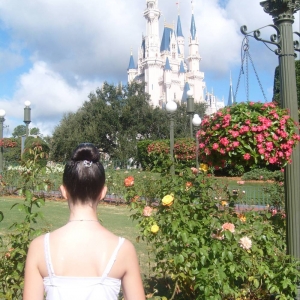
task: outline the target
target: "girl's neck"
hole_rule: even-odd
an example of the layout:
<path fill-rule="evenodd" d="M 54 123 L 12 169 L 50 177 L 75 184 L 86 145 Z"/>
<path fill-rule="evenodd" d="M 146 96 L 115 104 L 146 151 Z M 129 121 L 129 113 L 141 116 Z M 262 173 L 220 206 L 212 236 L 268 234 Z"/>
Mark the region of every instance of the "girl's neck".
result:
<path fill-rule="evenodd" d="M 69 221 L 76 220 L 83 220 L 81 221 L 89 220 L 89 221 L 93 220 L 97 221 L 98 220 L 97 211 L 97 205 L 94 205 L 90 203 L 83 204 L 81 203 L 77 203 L 75 204 L 69 203 L 70 213 Z"/>

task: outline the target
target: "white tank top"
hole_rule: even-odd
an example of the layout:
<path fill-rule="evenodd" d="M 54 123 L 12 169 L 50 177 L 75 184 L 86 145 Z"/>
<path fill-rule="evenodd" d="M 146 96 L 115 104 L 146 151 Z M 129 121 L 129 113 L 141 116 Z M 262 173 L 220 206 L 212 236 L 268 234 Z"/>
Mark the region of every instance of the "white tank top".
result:
<path fill-rule="evenodd" d="M 50 233 L 46 233 L 44 241 L 44 246 L 46 263 L 48 272 L 48 276 L 43 279 L 46 296 L 46 300 L 117 300 L 120 289 L 121 283 L 120 279 L 111 278 L 107 276 L 109 273 L 116 259 L 119 250 L 124 241 L 124 238 L 119 238 L 119 242 L 108 263 L 102 276 L 100 277 L 76 277 L 56 276 L 54 272 L 50 254 L 49 237 Z"/>

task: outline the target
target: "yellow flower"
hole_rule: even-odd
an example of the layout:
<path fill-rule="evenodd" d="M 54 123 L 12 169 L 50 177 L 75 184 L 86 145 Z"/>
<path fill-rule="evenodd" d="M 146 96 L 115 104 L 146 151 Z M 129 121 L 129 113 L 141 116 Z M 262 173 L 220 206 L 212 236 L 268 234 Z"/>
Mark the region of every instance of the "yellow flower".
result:
<path fill-rule="evenodd" d="M 174 200 L 174 196 L 171 194 L 172 195 L 167 195 L 163 197 L 162 202 L 163 205 L 166 206 L 171 206 Z"/>
<path fill-rule="evenodd" d="M 159 230 L 159 226 L 155 224 L 151 226 L 151 232 L 153 233 L 157 233 Z"/>
<path fill-rule="evenodd" d="M 242 214 L 239 214 L 238 217 L 239 218 L 241 222 L 246 222 L 246 216 Z"/>
<path fill-rule="evenodd" d="M 228 202 L 224 200 L 222 201 L 221 202 L 222 207 L 223 206 L 227 206 L 228 204 Z"/>
<path fill-rule="evenodd" d="M 199 170 L 205 172 L 209 171 L 208 170 L 208 165 L 203 163 L 201 163 L 200 166 Z"/>

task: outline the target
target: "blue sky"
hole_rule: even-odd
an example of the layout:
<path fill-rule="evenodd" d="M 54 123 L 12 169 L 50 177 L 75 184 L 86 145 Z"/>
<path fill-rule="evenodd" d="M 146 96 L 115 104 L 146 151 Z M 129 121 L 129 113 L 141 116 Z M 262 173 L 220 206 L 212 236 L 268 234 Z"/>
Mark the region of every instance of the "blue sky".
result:
<path fill-rule="evenodd" d="M 136 62 L 142 35 L 147 30 L 143 14 L 147 1 L 135 0 L 118 1 L 92 0 L 87 1 L 77 0 L 29 0 L 25 1 L 15 0 L 0 0 L 0 109 L 6 110 L 5 135 L 10 136 L 14 128 L 23 123 L 23 115 L 24 101 L 29 100 L 32 104 L 32 127 L 38 126 L 44 135 L 50 135 L 65 113 L 76 111 L 88 98 L 89 93 L 100 87 L 105 80 L 110 83 L 127 82 L 127 70 L 131 47 Z M 194 12 L 199 42 L 199 51 L 202 58 L 200 69 L 205 75 L 205 81 L 208 90 L 227 103 L 229 89 L 230 73 L 232 74 L 233 87 L 235 91 L 241 64 L 241 44 L 244 36 L 240 33 L 240 26 L 246 24 L 250 30 L 272 23 L 272 17 L 263 12 L 258 0 L 194 0 Z M 278 63 L 278 58 L 261 43 L 251 38 L 250 43 L 250 53 L 269 102 L 272 97 L 274 70 Z M 158 0 L 158 4 L 162 14 L 160 21 L 162 33 L 164 20 L 168 23 L 176 23 L 177 17 L 176 1 Z M 183 33 L 188 43 L 191 14 L 191 0 L 180 0 L 180 11 Z M 250 100 L 263 102 L 264 99 L 253 70 L 249 67 L 250 85 Z M 242 76 L 237 96 L 237 101 L 247 101 L 246 94 L 245 76 Z M 299 16 L 297 12 L 294 26 L 299 32 Z M 266 39 L 273 32 L 267 29 L 262 32 Z"/>

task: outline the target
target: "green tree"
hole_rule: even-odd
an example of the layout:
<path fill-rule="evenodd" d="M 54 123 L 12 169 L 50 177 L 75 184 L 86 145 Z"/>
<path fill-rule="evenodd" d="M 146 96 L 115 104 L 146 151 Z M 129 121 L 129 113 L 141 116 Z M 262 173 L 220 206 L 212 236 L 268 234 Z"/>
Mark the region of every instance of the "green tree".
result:
<path fill-rule="evenodd" d="M 15 138 L 17 138 L 22 136 L 26 134 L 26 126 L 24 125 L 18 125 L 18 126 L 14 128 L 12 135 Z M 39 128 L 35 127 L 31 128 L 30 127 L 30 131 L 29 134 L 32 135 L 39 135 L 40 133 L 40 132 Z"/>
<path fill-rule="evenodd" d="M 153 140 L 169 138 L 169 120 L 166 111 L 159 108 L 152 107 L 149 103 L 149 95 L 145 93 L 143 84 L 133 83 L 123 88 L 105 83 L 102 88 L 89 95 L 89 98 L 77 112 L 65 115 L 55 130 L 53 136 L 51 144 L 51 159 L 58 161 L 62 161 L 66 159 L 74 148 L 78 143 L 87 141 L 92 142 L 100 148 L 102 152 L 107 153 L 114 159 L 125 160 L 131 157 L 137 157 L 137 142 L 140 140 L 149 139 Z M 175 137 L 187 137 L 189 134 L 189 119 L 186 113 L 185 104 L 179 104 L 175 117 Z M 205 109 L 204 104 L 196 104 L 196 112 L 202 115 Z"/>
<path fill-rule="evenodd" d="M 280 81 L 279 66 L 277 66 L 275 70 L 274 78 L 273 93 L 273 101 L 278 102 L 276 103 L 280 104 Z M 299 114 L 299 122 L 300 120 L 300 60 L 296 60 L 295 63 L 296 77 L 297 95 L 298 106 Z"/>

